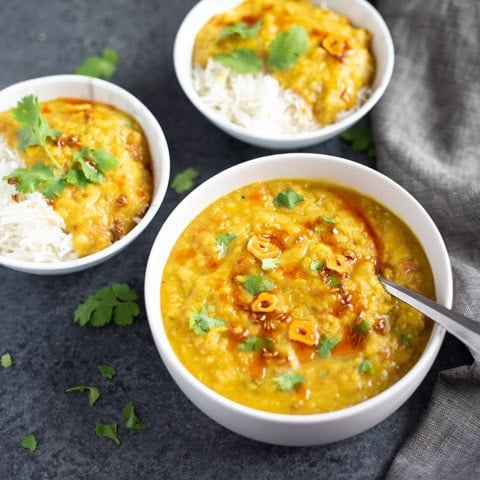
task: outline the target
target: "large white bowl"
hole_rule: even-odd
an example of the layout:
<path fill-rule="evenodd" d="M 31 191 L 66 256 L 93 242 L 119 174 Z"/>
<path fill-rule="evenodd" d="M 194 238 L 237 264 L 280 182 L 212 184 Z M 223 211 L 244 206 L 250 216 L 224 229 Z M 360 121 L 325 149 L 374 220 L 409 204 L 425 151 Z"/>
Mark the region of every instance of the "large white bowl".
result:
<path fill-rule="evenodd" d="M 0 91 L 0 111 L 5 111 L 14 107 L 21 98 L 29 94 L 37 95 L 40 101 L 45 101 L 63 97 L 77 98 L 103 102 L 111 105 L 131 115 L 141 126 L 146 136 L 150 150 L 154 182 L 154 188 L 152 200 L 150 206 L 140 221 L 130 232 L 107 248 L 83 258 L 61 262 L 45 263 L 22 261 L 0 255 L 0 264 L 13 269 L 29 273 L 49 275 L 70 273 L 88 268 L 98 264 L 117 254 L 136 238 L 147 226 L 154 217 L 160 206 L 167 190 L 170 172 L 170 158 L 167 143 L 163 132 L 158 122 L 149 110 L 134 96 L 122 88 L 107 81 L 79 75 L 54 75 L 27 80 L 8 87 Z"/>
<path fill-rule="evenodd" d="M 154 340 L 164 364 L 179 387 L 196 406 L 215 421 L 233 431 L 253 439 L 274 444 L 298 446 L 320 444 L 338 441 L 362 432 L 380 422 L 405 402 L 426 376 L 440 348 L 444 335 L 444 330 L 435 324 L 426 348 L 418 361 L 409 372 L 391 387 L 372 398 L 351 407 L 329 413 L 298 416 L 265 412 L 241 405 L 222 396 L 201 383 L 183 365 L 175 354 L 168 340 L 162 320 L 160 305 L 160 288 L 164 267 L 173 246 L 184 229 L 192 219 L 217 198 L 247 184 L 275 178 L 298 178 L 323 179 L 352 188 L 375 199 L 400 217 L 414 232 L 425 250 L 433 271 L 437 302 L 451 308 L 453 290 L 450 261 L 443 241 L 435 225 L 423 207 L 404 189 L 387 177 L 372 169 L 345 159 L 320 154 L 288 153 L 259 158 L 234 166 L 211 178 L 192 191 L 174 210 L 163 225 L 154 242 L 147 265 L 145 281 L 145 296 L 147 315 Z"/>
<path fill-rule="evenodd" d="M 196 34 L 207 21 L 215 14 L 230 10 L 242 1 L 240 0 L 200 0 L 185 17 L 176 35 L 173 52 L 174 66 L 178 81 L 185 94 L 194 106 L 209 120 L 220 129 L 234 137 L 247 143 L 263 147 L 275 149 L 295 149 L 323 142 L 339 134 L 354 124 L 370 111 L 382 96 L 391 78 L 394 62 L 394 49 L 392 39 L 388 28 L 383 19 L 375 8 L 365 0 L 322 0 L 321 4 L 349 18 L 355 26 L 366 28 L 373 34 L 372 47 L 376 62 L 376 72 L 372 87 L 372 93 L 366 102 L 350 115 L 335 123 L 313 131 L 287 135 L 273 135 L 257 130 L 249 130 L 228 121 L 204 103 L 194 88 L 192 82 L 192 55 Z"/>

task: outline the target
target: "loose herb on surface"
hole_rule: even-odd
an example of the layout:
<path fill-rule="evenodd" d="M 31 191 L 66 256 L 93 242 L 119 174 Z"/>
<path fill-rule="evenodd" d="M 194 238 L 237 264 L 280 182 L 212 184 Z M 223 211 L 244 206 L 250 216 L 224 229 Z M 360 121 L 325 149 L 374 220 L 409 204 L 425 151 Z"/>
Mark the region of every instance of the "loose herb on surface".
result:
<path fill-rule="evenodd" d="M 276 385 L 279 390 L 286 391 L 291 391 L 297 388 L 303 383 L 304 379 L 303 375 L 296 374 L 292 372 L 287 372 L 283 374 L 278 376 L 274 380 Z"/>
<path fill-rule="evenodd" d="M 66 392 L 75 392 L 77 391 L 83 393 L 84 391 L 88 391 L 88 401 L 90 406 L 93 406 L 101 396 L 100 392 L 98 388 L 93 386 L 74 386 L 76 387 L 71 387 L 66 389 Z"/>
<path fill-rule="evenodd" d="M 225 326 L 226 324 L 225 320 L 213 318 L 208 316 L 208 307 L 205 303 L 202 308 L 200 312 L 191 311 L 189 317 L 189 328 L 193 330 L 197 335 L 205 335 L 209 330 L 213 328 Z"/>
<path fill-rule="evenodd" d="M 118 436 L 118 426 L 115 422 L 111 424 L 96 423 L 95 428 L 95 432 L 98 436 L 108 438 L 115 442 L 118 445 L 120 445 L 120 440 Z"/>
<path fill-rule="evenodd" d="M 112 367 L 108 365 L 102 364 L 98 364 L 97 367 L 103 377 L 107 379 L 112 379 L 116 374 L 115 369 Z"/>
<path fill-rule="evenodd" d="M 290 209 L 290 210 L 296 207 L 300 203 L 305 199 L 302 195 L 298 194 L 292 189 L 288 188 L 280 192 L 274 199 L 274 205 L 277 207 L 284 207 Z"/>
<path fill-rule="evenodd" d="M 252 295 L 256 295 L 264 291 L 269 291 L 274 290 L 275 286 L 272 282 L 262 275 L 251 274 L 242 276 L 240 280 L 244 288 Z"/>
<path fill-rule="evenodd" d="M 334 337 L 330 337 L 323 333 L 320 338 L 320 342 L 317 351 L 318 355 L 322 358 L 328 357 L 333 349 L 340 343 L 340 339 Z"/>
<path fill-rule="evenodd" d="M 116 71 L 118 64 L 119 57 L 116 51 L 110 48 L 105 48 L 102 52 L 101 56 L 94 55 L 87 58 L 75 71 L 76 74 L 89 76 L 104 79 L 110 78 Z"/>
<path fill-rule="evenodd" d="M 194 183 L 194 181 L 198 175 L 198 171 L 195 169 L 190 167 L 179 173 L 175 176 L 171 184 L 171 188 L 177 193 L 183 193 L 191 189 Z"/>
<path fill-rule="evenodd" d="M 352 148 L 356 151 L 362 152 L 366 152 L 369 156 L 373 158 L 376 154 L 376 150 L 374 141 L 372 131 L 369 127 L 361 126 L 353 126 L 342 133 L 340 137 L 347 142 L 351 143 Z"/>
<path fill-rule="evenodd" d="M 265 65 L 276 70 L 284 70 L 293 66 L 301 55 L 305 53 L 308 47 L 308 36 L 304 28 L 300 26 L 292 25 L 289 30 L 283 31 L 278 33 L 268 46 L 268 54 L 265 62 L 253 49 L 247 48 L 235 49 L 229 52 L 224 52 L 215 56 L 214 60 L 225 65 L 230 67 L 239 73 L 257 73 L 262 71 Z M 224 28 L 220 34 L 220 40 L 226 37 L 234 34 L 238 34 L 244 38 L 252 38 L 256 37 L 260 28 L 260 25 L 247 28 L 240 23 L 236 23 Z"/>
<path fill-rule="evenodd" d="M 142 430 L 146 428 L 146 425 L 140 421 L 139 417 L 135 413 L 135 409 L 134 404 L 130 402 L 123 408 L 123 412 L 125 419 L 124 424 L 125 428 L 137 430 Z"/>
<path fill-rule="evenodd" d="M 0 358 L 0 363 L 3 368 L 10 368 L 12 365 L 12 358 L 10 354 L 11 353 L 5 352 Z"/>
<path fill-rule="evenodd" d="M 24 437 L 21 441 L 21 446 L 31 452 L 33 452 L 37 449 L 38 443 L 37 439 L 36 439 L 35 435 L 31 434 Z"/>
<path fill-rule="evenodd" d="M 74 322 L 82 326 L 89 324 L 95 327 L 100 327 L 109 324 L 113 320 L 116 325 L 121 326 L 131 325 L 140 311 L 137 301 L 138 296 L 135 291 L 126 284 L 120 284 L 116 283 L 109 286 L 100 288 L 97 292 L 89 296 L 86 301 L 79 305 L 74 312 Z"/>

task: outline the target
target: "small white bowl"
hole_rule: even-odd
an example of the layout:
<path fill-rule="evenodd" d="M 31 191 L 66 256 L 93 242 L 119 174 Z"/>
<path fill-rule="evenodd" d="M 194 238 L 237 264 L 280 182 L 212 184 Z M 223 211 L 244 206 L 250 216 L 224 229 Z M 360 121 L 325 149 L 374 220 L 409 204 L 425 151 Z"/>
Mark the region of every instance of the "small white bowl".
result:
<path fill-rule="evenodd" d="M 160 288 L 165 264 L 173 247 L 183 230 L 202 210 L 219 197 L 249 183 L 277 178 L 303 178 L 327 180 L 356 190 L 375 199 L 402 219 L 414 232 L 425 250 L 433 271 L 437 301 L 447 307 L 451 307 L 453 290 L 451 268 L 448 254 L 440 233 L 426 211 L 408 192 L 392 180 L 372 169 L 345 159 L 319 154 L 297 153 L 286 153 L 251 160 L 228 169 L 211 178 L 196 188 L 175 208 L 161 228 L 152 247 L 147 266 L 145 281 L 145 298 L 147 315 L 155 343 L 166 368 L 185 395 L 204 413 L 223 426 L 246 437 L 273 444 L 296 446 L 316 445 L 338 441 L 355 435 L 379 423 L 403 404 L 420 384 L 428 372 L 439 350 L 445 333 L 443 328 L 435 325 L 423 354 L 409 372 L 390 387 L 374 397 L 353 406 L 333 412 L 308 415 L 294 415 L 270 413 L 241 405 L 220 395 L 203 384 L 187 370 L 177 357 L 168 340 L 163 324 L 160 306 Z"/>
<path fill-rule="evenodd" d="M 131 115 L 141 126 L 146 136 L 149 145 L 152 162 L 152 168 L 154 180 L 154 189 L 151 203 L 145 214 L 139 222 L 130 232 L 107 248 L 93 254 L 78 259 L 51 263 L 42 263 L 18 260 L 0 255 L 0 265 L 27 273 L 47 275 L 64 274 L 82 270 L 98 264 L 117 254 L 136 238 L 147 226 L 154 217 L 160 206 L 167 190 L 170 172 L 170 158 L 167 143 L 163 132 L 158 122 L 150 111 L 134 96 L 122 88 L 107 81 L 79 75 L 54 75 L 27 80 L 7 87 L 0 92 L 0 111 L 5 111 L 14 107 L 21 98 L 29 94 L 37 95 L 40 101 L 45 101 L 63 97 L 77 98 L 103 102 L 111 105 Z"/>
<path fill-rule="evenodd" d="M 375 8 L 365 0 L 322 0 L 321 4 L 330 9 L 349 18 L 355 26 L 366 28 L 373 34 L 372 47 L 376 62 L 376 72 L 373 83 L 371 95 L 357 110 L 335 123 L 313 131 L 286 135 L 273 135 L 243 128 L 227 120 L 204 103 L 193 87 L 192 78 L 192 53 L 197 33 L 214 14 L 230 10 L 240 3 L 240 0 L 201 0 L 188 13 L 180 26 L 175 39 L 173 54 L 175 72 L 180 85 L 185 94 L 194 106 L 209 120 L 220 129 L 238 139 L 250 144 L 271 149 L 296 149 L 323 142 L 339 134 L 357 122 L 370 111 L 382 96 L 388 85 L 392 74 L 394 62 L 394 49 L 392 39 L 388 28 L 383 19 Z"/>

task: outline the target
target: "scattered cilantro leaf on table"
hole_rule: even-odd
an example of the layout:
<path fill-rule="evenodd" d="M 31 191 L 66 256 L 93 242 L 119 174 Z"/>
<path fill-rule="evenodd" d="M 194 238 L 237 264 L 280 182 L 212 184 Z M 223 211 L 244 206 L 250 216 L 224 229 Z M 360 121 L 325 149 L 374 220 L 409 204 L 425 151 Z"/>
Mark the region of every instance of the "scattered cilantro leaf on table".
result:
<path fill-rule="evenodd" d="M 110 78 L 116 71 L 118 64 L 119 57 L 116 51 L 110 48 L 105 48 L 102 52 L 101 56 L 94 55 L 89 57 L 76 69 L 75 73 L 77 74 L 89 76 L 104 79 Z"/>
<path fill-rule="evenodd" d="M 97 436 L 108 438 L 115 442 L 118 445 L 120 445 L 120 440 L 118 436 L 118 426 L 115 422 L 111 424 L 96 423 L 95 428 L 95 432 Z"/>
<path fill-rule="evenodd" d="M 89 296 L 86 301 L 79 305 L 74 312 L 74 322 L 84 327 L 89 323 L 95 327 L 100 327 L 110 323 L 113 320 L 116 325 L 122 326 L 131 325 L 140 311 L 137 301 L 137 293 L 126 284 L 120 284 L 116 283 L 109 286 L 100 288 L 97 292 Z"/>
<path fill-rule="evenodd" d="M 264 291 L 270 291 L 274 289 L 275 285 L 263 275 L 250 274 L 242 276 L 240 280 L 243 286 L 250 294 L 255 295 Z"/>
<path fill-rule="evenodd" d="M 98 364 L 97 367 L 103 377 L 107 379 L 112 379 L 116 374 L 116 372 L 114 368 L 108 365 L 102 364 Z"/>
<path fill-rule="evenodd" d="M 225 326 L 226 324 L 225 320 L 209 317 L 208 312 L 208 307 L 205 303 L 202 308 L 200 312 L 191 311 L 189 315 L 189 328 L 193 330 L 197 335 L 204 335 L 212 328 Z"/>
<path fill-rule="evenodd" d="M 6 352 L 0 357 L 0 363 L 3 368 L 10 368 L 12 365 L 12 359 L 10 353 Z"/>
<path fill-rule="evenodd" d="M 177 193 L 182 193 L 187 191 L 191 189 L 193 185 L 193 181 L 195 180 L 198 175 L 198 171 L 190 167 L 179 173 L 175 176 L 171 184 L 171 188 Z"/>
<path fill-rule="evenodd" d="M 220 32 L 218 42 L 229 36 L 238 35 L 244 39 L 255 38 L 258 34 L 262 23 L 261 19 L 253 24 L 249 25 L 244 22 L 239 22 L 231 24 L 223 28 Z"/>
<path fill-rule="evenodd" d="M 274 380 L 276 385 L 279 390 L 286 391 L 291 391 L 297 388 L 303 383 L 304 379 L 303 375 L 296 374 L 292 372 L 287 372 L 283 374 L 278 376 Z"/>
<path fill-rule="evenodd" d="M 98 388 L 93 386 L 74 386 L 76 387 L 71 387 L 66 389 L 66 392 L 74 392 L 76 391 L 81 392 L 88 391 L 89 395 L 88 399 L 90 404 L 88 405 L 93 406 L 100 397 L 101 396 L 100 392 Z"/>
<path fill-rule="evenodd" d="M 134 404 L 130 402 L 123 408 L 123 412 L 125 419 L 124 424 L 125 428 L 137 430 L 142 430 L 146 428 L 146 425 L 140 421 L 139 417 L 135 413 L 135 409 Z"/>
<path fill-rule="evenodd" d="M 301 55 L 306 52 L 308 45 L 308 36 L 304 28 L 293 24 L 289 30 L 280 32 L 272 41 L 269 46 L 269 53 L 268 64 L 278 70 L 284 70 L 293 66 Z"/>
<path fill-rule="evenodd" d="M 32 435 L 28 435 L 21 440 L 21 446 L 31 452 L 33 452 L 37 449 L 38 443 L 35 435 L 30 434 Z"/>
<path fill-rule="evenodd" d="M 353 126 L 345 131 L 340 135 L 341 139 L 351 143 L 352 148 L 356 151 L 362 152 L 366 152 L 370 157 L 375 157 L 376 151 L 372 131 L 369 127 L 363 126 Z"/>

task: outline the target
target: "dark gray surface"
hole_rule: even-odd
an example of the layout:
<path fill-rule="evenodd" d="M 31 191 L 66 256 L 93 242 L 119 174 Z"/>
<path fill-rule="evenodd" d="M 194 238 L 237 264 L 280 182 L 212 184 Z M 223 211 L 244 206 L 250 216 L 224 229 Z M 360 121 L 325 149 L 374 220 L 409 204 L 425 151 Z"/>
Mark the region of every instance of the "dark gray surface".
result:
<path fill-rule="evenodd" d="M 0 268 L 0 353 L 11 352 L 14 364 L 11 369 L 0 369 L 0 480 L 32 479 L 243 478 L 285 479 L 289 478 L 374 479 L 383 477 L 394 455 L 427 406 L 439 370 L 466 363 L 470 358 L 466 349 L 451 337 L 447 337 L 438 359 L 426 380 L 406 404 L 384 422 L 357 437 L 332 445 L 308 448 L 284 448 L 257 443 L 227 431 L 203 415 L 182 394 L 166 372 L 153 343 L 143 307 L 143 278 L 149 250 L 158 230 L 169 213 L 183 197 L 169 190 L 165 201 L 150 227 L 122 254 L 91 270 L 60 277 L 39 277 Z M 249 146 L 230 138 L 209 124 L 186 100 L 175 79 L 171 55 L 175 31 L 194 1 L 67 1 L 54 0 L 34 2 L 0 0 L 0 88 L 24 79 L 56 73 L 71 73 L 89 55 L 98 53 L 108 45 L 120 54 L 120 68 L 111 80 L 130 91 L 147 105 L 162 125 L 170 148 L 173 176 L 188 166 L 200 171 L 198 183 L 227 167 L 271 151 Z M 98 288 L 113 282 L 126 282 L 139 293 L 142 311 L 136 323 L 131 327 L 82 328 L 72 323 L 72 313 L 77 305 Z M 121 446 L 95 436 L 95 422 L 122 422 L 122 408 L 129 401 L 134 402 L 139 415 L 148 426 L 146 431 L 120 430 Z M 307 150 L 338 155 L 368 164 L 369 158 L 354 152 L 342 140 L 335 139 Z M 88 406 L 86 394 L 64 393 L 68 386 L 93 383 L 101 389 L 102 397 L 93 408 Z M 38 450 L 32 454 L 20 446 L 21 438 L 30 433 L 36 434 L 39 442 Z M 104 380 L 95 368 L 100 362 L 112 365 L 118 373 L 113 380 Z"/>

